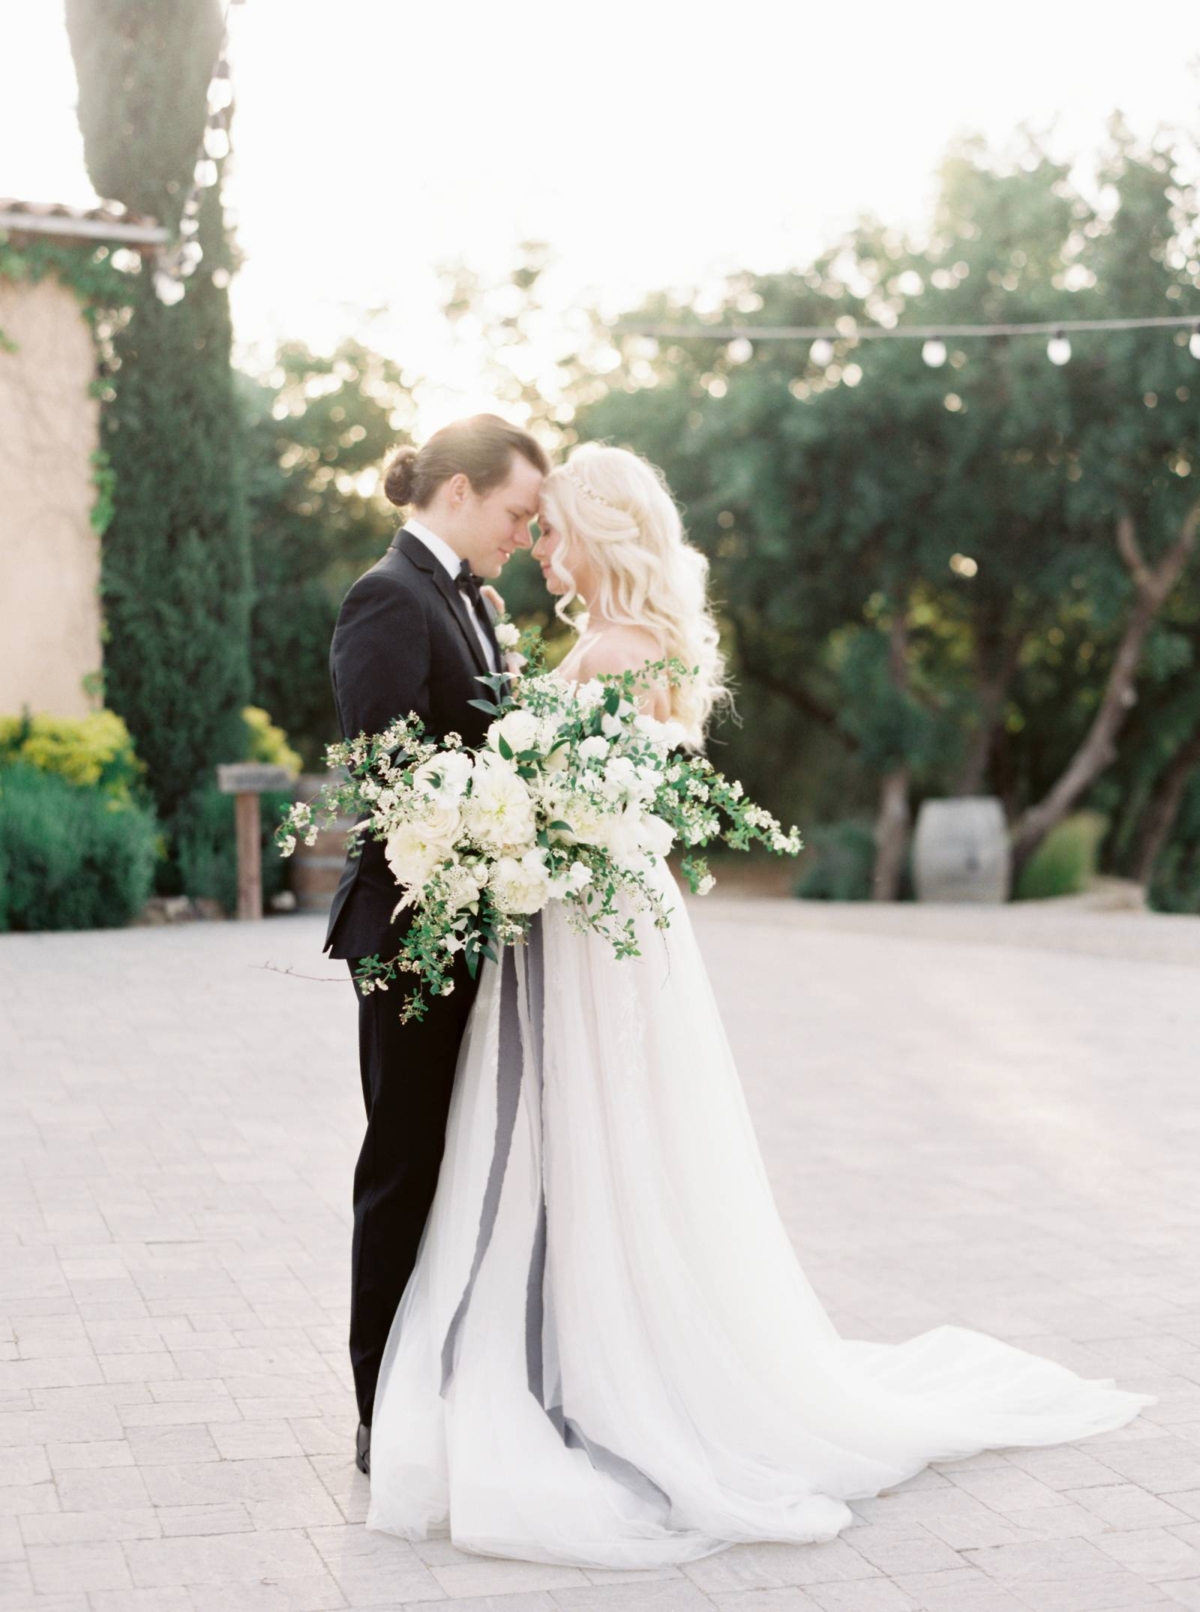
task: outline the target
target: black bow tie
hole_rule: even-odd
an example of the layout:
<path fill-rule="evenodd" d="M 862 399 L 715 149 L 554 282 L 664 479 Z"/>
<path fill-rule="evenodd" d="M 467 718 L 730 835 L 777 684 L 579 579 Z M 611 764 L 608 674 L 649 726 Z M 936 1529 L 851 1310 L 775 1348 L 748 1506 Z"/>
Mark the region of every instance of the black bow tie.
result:
<path fill-rule="evenodd" d="M 477 611 L 486 614 L 480 583 L 482 579 L 473 574 L 468 561 L 463 560 L 455 580 L 455 585 L 470 601 Z"/>

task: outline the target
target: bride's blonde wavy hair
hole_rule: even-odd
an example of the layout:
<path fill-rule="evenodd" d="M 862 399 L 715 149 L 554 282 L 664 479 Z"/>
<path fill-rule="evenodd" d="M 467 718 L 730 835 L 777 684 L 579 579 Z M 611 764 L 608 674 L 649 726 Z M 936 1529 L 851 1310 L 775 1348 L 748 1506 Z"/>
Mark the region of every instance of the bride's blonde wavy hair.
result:
<path fill-rule="evenodd" d="M 563 539 L 549 563 L 566 590 L 557 600 L 556 613 L 577 626 L 579 622 L 565 613 L 578 594 L 569 569 L 571 554 L 580 553 L 597 580 L 597 596 L 586 603 L 608 622 L 649 629 L 662 644 L 664 658 L 676 657 L 697 674 L 670 688 L 671 717 L 685 729 L 691 746 L 699 746 L 713 707 L 726 697 L 723 662 L 716 623 L 707 599 L 708 561 L 687 539 L 679 513 L 661 472 L 633 450 L 589 442 L 574 449 L 566 463 L 552 470 L 542 484 L 541 495 L 547 519 Z"/>

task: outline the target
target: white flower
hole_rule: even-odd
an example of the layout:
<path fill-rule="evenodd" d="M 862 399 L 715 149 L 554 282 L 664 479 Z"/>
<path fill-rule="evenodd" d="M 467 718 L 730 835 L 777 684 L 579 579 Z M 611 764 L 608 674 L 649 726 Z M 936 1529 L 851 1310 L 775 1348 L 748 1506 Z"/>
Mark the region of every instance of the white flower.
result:
<path fill-rule="evenodd" d="M 666 725 L 648 714 L 640 713 L 634 719 L 633 726 L 640 732 L 652 741 L 658 743 L 662 742 Z"/>
<path fill-rule="evenodd" d="M 496 624 L 494 629 L 497 642 L 502 649 L 510 650 L 515 648 L 520 639 L 520 631 L 514 624 L 501 622 Z"/>
<path fill-rule="evenodd" d="M 582 861 L 574 861 L 566 872 L 556 879 L 551 881 L 550 894 L 553 899 L 562 899 L 571 894 L 577 893 L 592 881 L 592 872 Z"/>
<path fill-rule="evenodd" d="M 290 834 L 284 837 L 280 845 L 280 851 L 282 856 L 286 857 L 292 855 L 296 846 L 296 840 L 294 835 Z"/>
<path fill-rule="evenodd" d="M 439 832 L 437 826 L 423 819 L 400 823 L 388 836 L 385 843 L 385 853 L 388 864 L 397 883 L 407 888 L 424 886 L 437 864 L 449 855 L 452 842 Z"/>
<path fill-rule="evenodd" d="M 570 825 L 569 833 L 556 832 L 556 838 L 560 838 L 567 843 L 604 844 L 605 826 L 612 815 L 610 811 L 586 798 L 577 796 L 568 798 L 560 809 L 561 819 Z"/>
<path fill-rule="evenodd" d="M 498 757 L 481 757 L 476 762 L 471 793 L 464 803 L 464 816 L 469 833 L 482 845 L 490 847 L 513 846 L 531 841 L 535 837 L 536 825 L 533 802 L 527 789 L 514 770 Z"/>
<path fill-rule="evenodd" d="M 501 857 L 493 866 L 489 882 L 495 904 L 500 911 L 507 914 L 520 914 L 537 912 L 546 904 L 551 892 L 551 882 L 541 851 L 534 849 L 526 852 L 520 859 L 508 856 Z"/>
<path fill-rule="evenodd" d="M 413 785 L 416 790 L 444 803 L 455 802 L 461 798 L 472 775 L 473 763 L 470 754 L 459 749 L 431 756 L 413 771 Z"/>
<path fill-rule="evenodd" d="M 580 708 L 586 711 L 591 709 L 603 702 L 606 692 L 605 685 L 594 679 L 577 685 L 575 691 L 575 698 Z"/>
<path fill-rule="evenodd" d="M 478 900 L 478 882 L 474 870 L 456 863 L 443 869 L 439 875 L 439 882 L 443 888 L 446 901 L 452 912 L 475 904 Z"/>
<path fill-rule="evenodd" d="M 703 876 L 697 886 L 697 894 L 701 896 L 707 895 L 713 888 L 716 882 L 715 878 L 711 873 Z"/>
<path fill-rule="evenodd" d="M 530 711 L 519 708 L 510 711 L 490 725 L 486 737 L 487 744 L 494 751 L 499 752 L 501 738 L 514 755 L 535 748 L 543 725 Z"/>
<path fill-rule="evenodd" d="M 604 735 L 610 738 L 616 738 L 621 734 L 624 725 L 619 715 L 612 715 L 605 713 L 601 719 L 601 729 Z"/>
<path fill-rule="evenodd" d="M 665 857 L 669 852 L 674 842 L 674 833 L 670 825 L 661 818 L 653 814 L 645 814 L 642 818 L 639 827 L 639 845 L 642 850 L 652 856 Z"/>
<path fill-rule="evenodd" d="M 587 763 L 605 758 L 609 753 L 609 744 L 606 738 L 598 736 L 592 736 L 583 740 L 578 747 L 578 753 L 581 760 Z"/>
<path fill-rule="evenodd" d="M 626 756 L 615 756 L 606 763 L 605 770 L 605 781 L 623 792 L 631 792 L 639 786 L 639 774 L 635 764 Z"/>

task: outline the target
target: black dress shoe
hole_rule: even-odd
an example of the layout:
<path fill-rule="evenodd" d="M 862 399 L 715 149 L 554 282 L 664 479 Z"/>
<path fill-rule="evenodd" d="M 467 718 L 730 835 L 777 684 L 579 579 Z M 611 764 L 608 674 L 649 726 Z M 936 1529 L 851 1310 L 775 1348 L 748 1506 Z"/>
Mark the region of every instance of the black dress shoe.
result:
<path fill-rule="evenodd" d="M 370 1468 L 370 1453 L 371 1431 L 370 1426 L 360 1422 L 357 1430 L 356 1443 L 355 1463 L 359 1471 L 365 1475 L 369 1476 Z"/>

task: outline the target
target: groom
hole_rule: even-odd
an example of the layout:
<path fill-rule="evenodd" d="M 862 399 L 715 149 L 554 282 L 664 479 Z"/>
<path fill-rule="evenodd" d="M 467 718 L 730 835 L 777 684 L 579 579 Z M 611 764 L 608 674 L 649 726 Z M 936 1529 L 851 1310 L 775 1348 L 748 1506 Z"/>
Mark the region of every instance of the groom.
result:
<path fill-rule="evenodd" d="M 490 695 L 478 678 L 503 669 L 489 610 L 480 592 L 480 578 L 495 578 L 516 548 L 527 548 L 547 459 L 533 437 L 493 415 L 481 414 L 444 426 L 419 450 L 401 447 L 388 467 L 384 488 L 391 502 L 414 511 L 382 559 L 354 583 L 342 604 L 332 641 L 330 661 L 339 732 L 346 738 L 379 733 L 395 718 L 415 711 L 433 740 L 456 731 L 469 747 L 481 743 L 488 718 L 468 703 Z M 432 999 L 424 1019 L 400 1025 L 398 992 L 374 993 L 358 999 L 360 1072 L 368 1122 L 354 1177 L 350 1352 L 359 1412 L 356 1460 L 361 1472 L 369 1471 L 370 1430 L 378 1373 L 389 1330 L 412 1268 L 437 1182 L 458 1049 L 476 988 L 458 956 L 452 996 Z M 359 857 L 349 856 L 333 901 L 324 949 L 354 969 L 363 956 L 395 956 L 408 919 L 390 917 L 400 897 L 380 842 L 367 839 Z"/>

